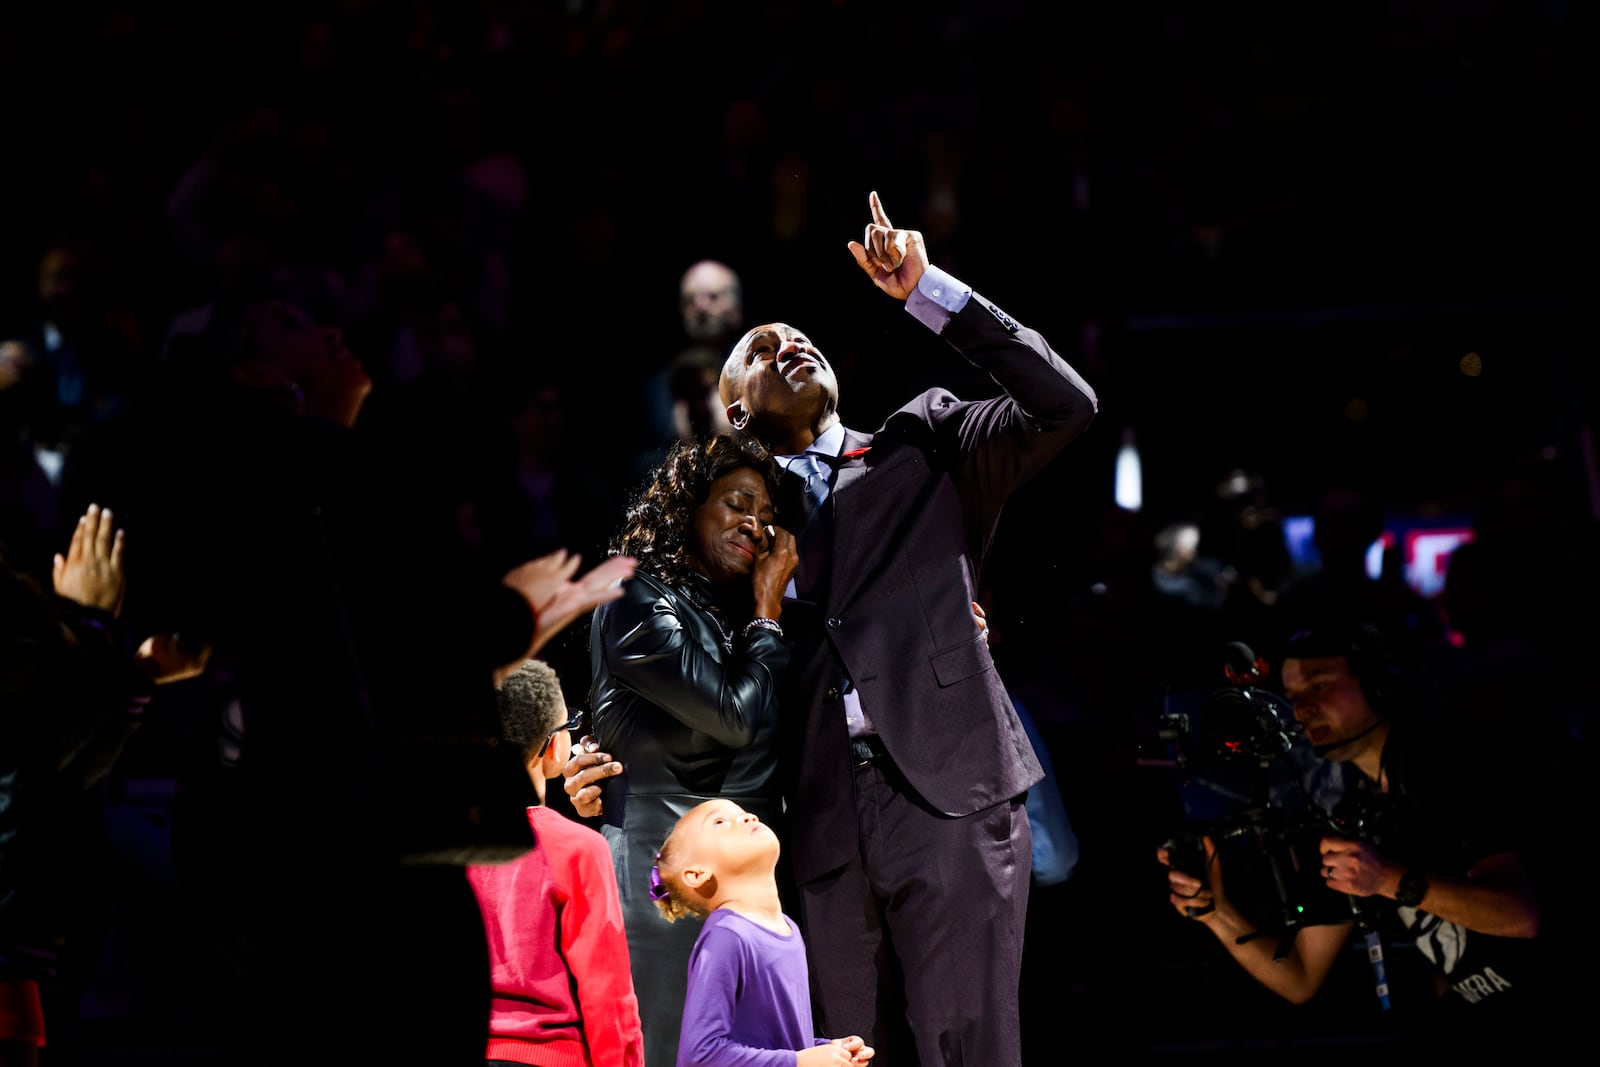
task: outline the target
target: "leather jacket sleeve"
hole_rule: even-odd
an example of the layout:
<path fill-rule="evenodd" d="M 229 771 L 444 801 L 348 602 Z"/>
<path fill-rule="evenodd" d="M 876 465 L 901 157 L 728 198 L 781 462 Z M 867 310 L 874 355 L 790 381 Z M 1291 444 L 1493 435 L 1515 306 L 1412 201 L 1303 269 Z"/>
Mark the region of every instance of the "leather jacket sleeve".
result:
<path fill-rule="evenodd" d="M 755 738 L 758 727 L 776 718 L 778 681 L 791 656 L 783 640 L 767 630 L 755 629 L 747 638 L 741 634 L 743 620 L 733 622 L 733 651 L 726 651 L 717 621 L 685 593 L 666 586 L 650 575 L 636 575 L 623 598 L 600 607 L 596 619 L 596 712 L 624 687 L 689 727 L 730 748 L 744 748 Z"/>

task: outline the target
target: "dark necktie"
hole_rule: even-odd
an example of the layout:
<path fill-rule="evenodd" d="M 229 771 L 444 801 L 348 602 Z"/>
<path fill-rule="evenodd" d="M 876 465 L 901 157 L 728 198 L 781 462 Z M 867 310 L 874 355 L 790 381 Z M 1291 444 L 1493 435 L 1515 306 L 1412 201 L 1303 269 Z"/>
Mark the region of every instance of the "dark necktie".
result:
<path fill-rule="evenodd" d="M 807 493 L 812 503 L 808 512 L 823 503 L 830 491 L 829 481 L 832 469 L 818 453 L 808 452 L 797 457 L 791 462 L 789 469 L 804 478 Z"/>

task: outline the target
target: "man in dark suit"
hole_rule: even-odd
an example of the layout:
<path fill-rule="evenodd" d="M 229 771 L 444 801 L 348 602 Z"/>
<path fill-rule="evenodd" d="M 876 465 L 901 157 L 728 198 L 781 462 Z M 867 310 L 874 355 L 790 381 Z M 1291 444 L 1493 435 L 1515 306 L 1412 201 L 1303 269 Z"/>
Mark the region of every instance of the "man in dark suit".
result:
<path fill-rule="evenodd" d="M 817 503 L 807 502 L 801 477 L 788 477 L 796 496 L 779 509 L 810 514 L 799 534 L 800 562 L 783 627 L 797 647 L 782 707 L 788 817 L 785 845 L 797 884 L 821 1034 L 861 1033 L 885 1063 L 1019 1065 L 1018 988 L 1032 844 L 1023 797 L 1043 773 L 973 617 L 982 568 L 1005 501 L 1087 427 L 1097 409 L 1094 390 L 1041 338 L 949 274 L 930 266 L 921 233 L 892 227 L 875 192 L 864 240 L 849 244 L 857 263 L 875 283 L 1002 388 L 993 399 L 962 401 L 941 388 L 923 392 L 870 434 L 846 428 L 838 417 L 838 384 L 831 365 L 803 332 L 783 322 L 756 326 L 734 345 L 719 384 L 730 422 L 766 443 L 792 476 L 816 462 Z M 593 781 L 621 770 L 605 753 L 591 753 L 566 787 L 580 805 Z"/>

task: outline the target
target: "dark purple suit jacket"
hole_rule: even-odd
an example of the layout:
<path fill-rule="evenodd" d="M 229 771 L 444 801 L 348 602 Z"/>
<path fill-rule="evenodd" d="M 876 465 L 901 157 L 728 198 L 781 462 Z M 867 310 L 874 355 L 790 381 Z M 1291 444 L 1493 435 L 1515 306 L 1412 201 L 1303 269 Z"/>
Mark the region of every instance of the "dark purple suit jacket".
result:
<path fill-rule="evenodd" d="M 1036 332 L 1020 326 L 976 292 L 939 335 L 1004 390 L 992 399 L 966 402 L 939 388 L 925 392 L 900 409 L 872 436 L 847 430 L 844 454 L 867 449 L 839 466 L 832 493 L 802 530 L 795 600 L 786 603 L 782 622 L 797 646 L 782 708 L 789 817 L 786 850 L 802 884 L 845 864 L 858 850 L 842 689 L 848 675 L 893 761 L 913 788 L 933 809 L 964 816 L 1020 795 L 1042 778 L 1042 770 L 972 616 L 981 570 L 1005 501 L 1090 424 L 1097 402 L 1092 389 Z"/>

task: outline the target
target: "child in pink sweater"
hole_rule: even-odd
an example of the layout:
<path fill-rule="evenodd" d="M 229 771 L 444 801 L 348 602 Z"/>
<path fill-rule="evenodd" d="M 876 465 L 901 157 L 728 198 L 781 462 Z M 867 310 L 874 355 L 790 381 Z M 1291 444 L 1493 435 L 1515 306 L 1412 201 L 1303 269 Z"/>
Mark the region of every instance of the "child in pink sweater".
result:
<path fill-rule="evenodd" d="M 610 851 L 602 834 L 542 805 L 527 809 L 537 846 L 510 863 L 469 866 L 468 876 L 479 900 L 489 944 L 493 987 L 486 1058 L 491 1063 L 536 1064 L 540 1067 L 643 1067 L 643 1037 Z M 548 776 L 559 776 L 570 752 L 572 727 L 556 672 L 541 660 L 528 660 L 502 682 L 498 692 L 503 738 L 524 750 L 528 772 L 542 800 Z"/>

